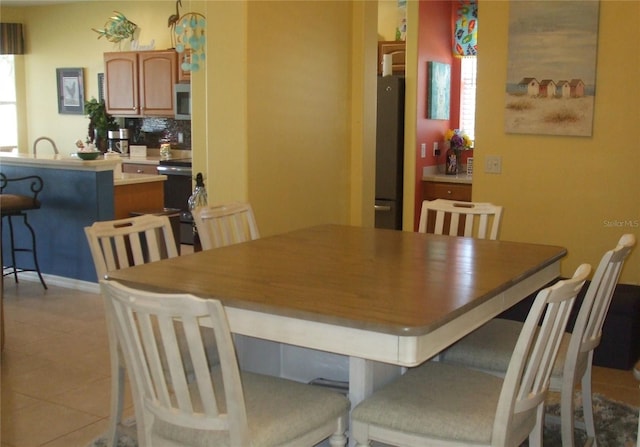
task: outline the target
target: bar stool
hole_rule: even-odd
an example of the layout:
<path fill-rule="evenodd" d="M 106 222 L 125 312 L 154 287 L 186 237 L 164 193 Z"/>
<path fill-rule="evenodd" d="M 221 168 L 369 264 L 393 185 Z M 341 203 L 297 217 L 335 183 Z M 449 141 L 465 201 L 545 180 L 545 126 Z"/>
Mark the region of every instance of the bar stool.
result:
<path fill-rule="evenodd" d="M 3 277 L 12 273 L 17 284 L 18 282 L 18 272 L 36 272 L 44 288 L 48 288 L 41 273 L 37 258 L 36 245 L 36 236 L 33 227 L 29 224 L 26 211 L 40 209 L 40 202 L 37 198 L 43 187 L 43 181 L 41 177 L 35 175 L 22 177 L 8 178 L 4 173 L 0 173 L 0 212 L 1 216 L 0 227 L 0 233 L 6 217 L 8 223 L 11 260 L 11 265 L 5 266 L 3 261 Z M 24 225 L 29 231 L 31 238 L 31 248 L 21 247 L 15 247 L 13 220 L 14 217 L 22 217 Z M 29 186 L 31 195 L 5 193 L 5 190 L 8 186 L 10 182 L 30 182 Z M 16 258 L 16 252 L 29 252 L 33 254 L 33 260 L 34 268 L 21 268 L 17 267 Z M 10 271 L 5 273 L 5 268 Z"/>

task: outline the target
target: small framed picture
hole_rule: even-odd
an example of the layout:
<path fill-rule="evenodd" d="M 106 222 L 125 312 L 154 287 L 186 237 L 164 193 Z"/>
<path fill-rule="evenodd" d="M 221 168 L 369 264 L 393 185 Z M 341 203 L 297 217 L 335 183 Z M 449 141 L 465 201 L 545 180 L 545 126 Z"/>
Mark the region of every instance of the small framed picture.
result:
<path fill-rule="evenodd" d="M 84 114 L 84 91 L 83 68 L 56 68 L 57 78 L 58 110 L 59 114 Z"/>
<path fill-rule="evenodd" d="M 451 67 L 449 64 L 434 62 L 428 62 L 428 78 L 427 101 L 427 119 L 444 120 L 448 120 L 450 113 L 450 95 L 451 73 Z"/>

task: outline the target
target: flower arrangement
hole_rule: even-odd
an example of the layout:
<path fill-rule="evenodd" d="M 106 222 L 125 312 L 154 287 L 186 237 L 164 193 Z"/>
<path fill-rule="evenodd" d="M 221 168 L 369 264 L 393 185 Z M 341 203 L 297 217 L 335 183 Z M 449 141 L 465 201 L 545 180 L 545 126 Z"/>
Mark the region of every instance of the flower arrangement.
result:
<path fill-rule="evenodd" d="M 470 149 L 472 142 L 470 138 L 462 131 L 458 129 L 448 129 L 445 133 L 444 140 L 450 144 L 451 149 L 458 152 L 459 151 Z"/>
<path fill-rule="evenodd" d="M 462 131 L 458 129 L 448 129 L 445 133 L 444 137 L 445 141 L 449 143 L 449 149 L 446 155 L 446 161 L 445 166 L 446 174 L 451 175 L 456 175 L 458 172 L 461 152 L 470 148 L 472 143 L 470 138 Z"/>

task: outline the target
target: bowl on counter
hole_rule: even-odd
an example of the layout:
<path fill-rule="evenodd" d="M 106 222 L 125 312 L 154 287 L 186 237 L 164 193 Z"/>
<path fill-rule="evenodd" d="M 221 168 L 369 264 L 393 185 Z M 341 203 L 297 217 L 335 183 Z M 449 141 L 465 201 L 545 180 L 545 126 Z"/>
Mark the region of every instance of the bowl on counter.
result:
<path fill-rule="evenodd" d="M 99 151 L 80 151 L 76 153 L 77 156 L 83 160 L 95 160 L 102 153 Z"/>

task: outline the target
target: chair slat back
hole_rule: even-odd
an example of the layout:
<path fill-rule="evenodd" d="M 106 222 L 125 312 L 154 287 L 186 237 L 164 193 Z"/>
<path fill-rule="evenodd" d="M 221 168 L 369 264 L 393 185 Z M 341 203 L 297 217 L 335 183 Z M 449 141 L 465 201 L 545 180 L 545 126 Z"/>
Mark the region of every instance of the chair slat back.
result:
<path fill-rule="evenodd" d="M 497 240 L 502 211 L 502 207 L 490 203 L 470 202 L 460 202 L 442 199 L 438 199 L 431 201 L 423 200 L 418 231 L 426 234 L 428 226 L 430 211 L 435 214 L 434 234 L 457 236 L 459 232 L 460 222 L 464 221 L 462 236 L 484 239 L 488 237 L 492 240 Z"/>
<path fill-rule="evenodd" d="M 85 228 L 85 233 L 88 241 L 98 277 L 98 280 L 104 278 L 107 272 L 168 258 L 178 256 L 178 253 L 170 222 L 167 216 L 143 215 L 134 217 L 116 220 L 96 222 L 90 226 Z"/>
<path fill-rule="evenodd" d="M 192 212 L 194 218 L 203 249 L 208 249 L 217 248 L 260 238 L 252 207 L 247 203 L 229 203 L 231 204 L 217 205 L 198 208 Z"/>
<path fill-rule="evenodd" d="M 494 427 L 494 439 L 503 439 L 505 445 L 513 444 L 507 440 L 508 433 L 514 433 L 513 426 L 519 418 L 523 417 L 529 412 L 537 412 L 542 416 L 541 406 L 547 394 L 551 374 L 559 349 L 562 335 L 565 331 L 569 316 L 577 295 L 584 284 L 591 270 L 589 264 L 581 264 L 571 279 L 561 281 L 539 292 L 527 316 L 506 373 L 498 405 Z M 501 441 L 494 445 L 503 445 Z"/>
<path fill-rule="evenodd" d="M 244 397 L 236 355 L 224 308 L 219 300 L 211 299 L 204 300 L 187 294 L 160 294 L 133 289 L 113 281 L 101 280 L 101 287 L 107 310 L 110 314 L 132 378 L 132 391 L 136 407 L 136 417 L 142 417 L 145 427 L 151 427 L 156 420 L 195 429 L 230 431 L 233 445 L 247 445 L 248 432 Z M 212 373 L 207 357 L 208 353 L 205 342 L 202 338 L 200 324 L 202 319 L 210 320 L 213 327 L 220 363 L 220 374 Z M 182 360 L 187 357 L 191 358 L 193 367 L 188 369 Z M 162 356 L 167 358 L 169 369 L 162 369 Z M 177 342 L 182 335 L 187 339 L 186 345 Z"/>
<path fill-rule="evenodd" d="M 600 343 L 602 335 L 602 328 L 624 263 L 636 243 L 636 237 L 632 234 L 625 234 L 620 238 L 616 247 L 612 250 L 607 251 L 603 256 L 594 274 L 581 306 L 573 329 L 565 363 L 565 371 L 570 367 L 572 372 L 575 364 L 583 368 L 586 364 L 587 357 Z"/>

